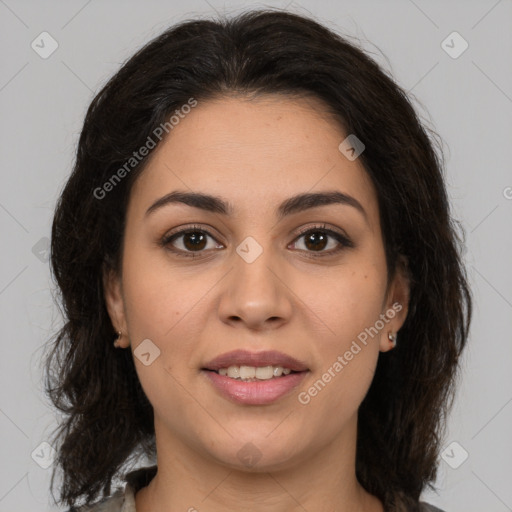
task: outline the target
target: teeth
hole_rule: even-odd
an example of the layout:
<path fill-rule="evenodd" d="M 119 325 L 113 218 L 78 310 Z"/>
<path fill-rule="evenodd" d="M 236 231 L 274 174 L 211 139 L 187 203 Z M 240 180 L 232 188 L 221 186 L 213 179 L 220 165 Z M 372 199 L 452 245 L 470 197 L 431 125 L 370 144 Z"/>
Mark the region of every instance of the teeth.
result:
<path fill-rule="evenodd" d="M 241 365 L 243 366 L 235 366 L 233 365 L 227 368 L 222 368 L 218 370 L 219 375 L 226 376 L 235 379 L 247 381 L 262 380 L 269 380 L 275 377 L 280 377 L 283 375 L 287 375 L 291 373 L 291 369 L 280 366 L 271 366 L 257 367 Z"/>
<path fill-rule="evenodd" d="M 255 367 L 245 366 L 240 366 L 239 371 L 239 375 L 242 380 L 245 380 L 250 379 L 255 377 L 256 373 L 256 369 Z M 228 377 L 229 375 L 229 368 L 228 370 Z"/>

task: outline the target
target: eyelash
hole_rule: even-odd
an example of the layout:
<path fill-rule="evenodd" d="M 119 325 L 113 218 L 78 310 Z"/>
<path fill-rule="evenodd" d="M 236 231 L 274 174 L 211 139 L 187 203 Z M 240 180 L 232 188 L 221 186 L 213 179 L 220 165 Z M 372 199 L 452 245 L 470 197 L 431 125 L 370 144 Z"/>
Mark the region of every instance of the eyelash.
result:
<path fill-rule="evenodd" d="M 305 235 L 312 233 L 320 233 L 331 236 L 340 244 L 336 249 L 328 251 L 302 251 L 314 254 L 307 256 L 314 258 L 331 256 L 338 253 L 345 248 L 350 248 L 354 247 L 353 242 L 346 236 L 336 231 L 329 229 L 324 225 L 309 227 L 304 229 L 299 232 L 293 243 Z M 184 251 L 180 249 L 169 248 L 169 244 L 181 236 L 188 234 L 197 232 L 205 234 L 214 240 L 216 239 L 206 230 L 197 225 L 193 225 L 171 234 L 167 234 L 160 240 L 159 245 L 180 257 L 187 257 L 198 258 L 203 251 Z"/>

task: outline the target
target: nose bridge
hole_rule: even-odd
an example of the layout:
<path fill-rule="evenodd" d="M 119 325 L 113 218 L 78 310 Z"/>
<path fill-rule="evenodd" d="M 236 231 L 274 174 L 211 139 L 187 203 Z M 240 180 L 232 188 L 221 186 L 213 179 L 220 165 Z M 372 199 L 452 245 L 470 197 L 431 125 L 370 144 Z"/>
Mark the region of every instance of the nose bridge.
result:
<path fill-rule="evenodd" d="M 274 274 L 270 269 L 277 266 L 274 252 L 268 237 L 263 240 L 263 235 L 261 235 L 258 242 L 256 236 L 248 236 L 236 247 L 234 261 L 235 267 L 234 272 L 235 290 L 239 295 L 241 300 L 242 294 L 248 298 L 253 297 L 253 300 L 261 300 L 260 294 L 265 293 L 266 300 L 270 300 L 274 294 L 276 285 L 276 278 Z"/>
<path fill-rule="evenodd" d="M 284 318 L 288 316 L 291 310 L 289 298 L 279 276 L 279 262 L 274 252 L 271 242 L 270 236 L 260 235 L 248 236 L 242 240 L 235 249 L 233 256 L 233 263 L 234 267 L 230 273 L 228 288 L 223 295 L 219 312 L 225 321 L 236 317 L 254 328 L 269 319 Z"/>

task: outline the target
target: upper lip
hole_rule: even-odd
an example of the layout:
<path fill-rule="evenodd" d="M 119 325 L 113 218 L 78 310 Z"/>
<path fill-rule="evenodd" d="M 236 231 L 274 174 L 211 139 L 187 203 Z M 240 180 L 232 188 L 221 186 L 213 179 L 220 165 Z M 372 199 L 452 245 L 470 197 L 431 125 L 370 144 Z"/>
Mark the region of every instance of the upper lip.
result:
<path fill-rule="evenodd" d="M 227 368 L 230 366 L 252 366 L 256 367 L 263 366 L 281 366 L 297 372 L 308 370 L 308 367 L 301 361 L 286 354 L 274 350 L 257 352 L 252 352 L 247 350 L 239 349 L 219 355 L 205 364 L 203 368 L 216 371 L 222 368 Z"/>

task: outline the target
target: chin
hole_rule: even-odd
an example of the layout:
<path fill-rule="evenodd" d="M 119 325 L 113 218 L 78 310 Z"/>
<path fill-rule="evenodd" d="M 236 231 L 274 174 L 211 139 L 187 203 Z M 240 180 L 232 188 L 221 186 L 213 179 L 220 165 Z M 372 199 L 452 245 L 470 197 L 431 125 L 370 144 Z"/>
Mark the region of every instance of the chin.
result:
<path fill-rule="evenodd" d="M 210 454 L 217 462 L 234 470 L 255 473 L 273 471 L 286 469 L 295 465 L 299 456 L 297 451 L 298 447 L 297 442 L 293 442 L 293 438 L 277 439 L 270 440 L 267 432 L 259 437 L 251 433 L 251 436 L 235 436 L 225 445 L 215 444 L 217 449 L 213 452 L 210 448 Z"/>

